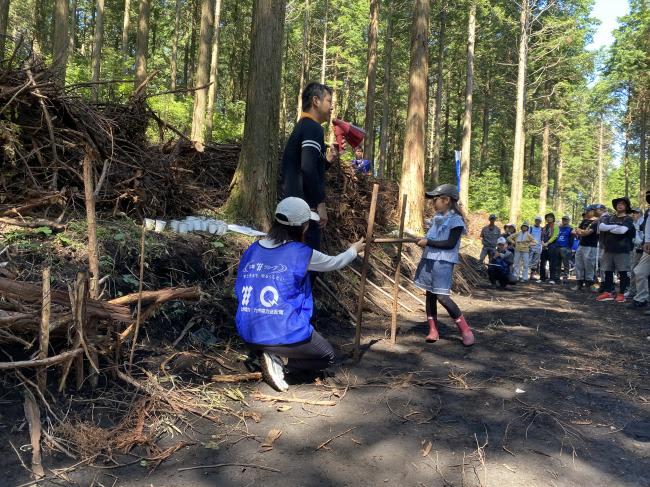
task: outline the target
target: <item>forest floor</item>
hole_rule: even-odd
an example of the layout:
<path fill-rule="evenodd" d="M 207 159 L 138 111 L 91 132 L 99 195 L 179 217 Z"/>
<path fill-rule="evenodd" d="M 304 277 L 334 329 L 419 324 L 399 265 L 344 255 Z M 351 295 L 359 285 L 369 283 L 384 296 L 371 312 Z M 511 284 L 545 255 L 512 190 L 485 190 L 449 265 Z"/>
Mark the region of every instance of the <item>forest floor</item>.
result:
<path fill-rule="evenodd" d="M 246 422 L 226 416 L 223 426 L 200 420 L 187 424 L 181 437 L 193 442 L 152 470 L 141 462 L 120 468 L 81 468 L 68 474 L 69 484 L 60 480 L 40 485 L 127 486 L 131 487 L 214 486 L 509 486 L 650 486 L 650 320 L 622 304 L 594 302 L 595 294 L 570 292 L 567 288 L 530 283 L 506 290 L 478 289 L 472 296 L 457 298 L 478 338 L 473 348 L 464 348 L 450 319 L 442 314 L 441 340 L 434 344 L 424 343 L 423 313 L 401 317 L 397 346 L 392 347 L 385 336 L 389 322 L 368 317 L 364 327 L 362 360 L 357 364 L 349 359 L 354 331 L 349 325 L 321 324 L 320 329 L 333 342 L 342 357 L 333 377 L 291 387 L 287 393 L 278 394 L 262 382 L 240 386 L 247 396 L 239 405 L 250 413 Z M 4 408 L 2 420 L 4 485 L 18 485 L 29 481 L 29 474 L 19 465 L 8 443 L 27 445 L 28 433 L 16 429 L 23 412 L 18 408 Z M 286 398 L 332 401 L 330 406 L 282 402 L 262 402 L 252 397 L 254 392 Z M 44 464 L 70 465 L 70 459 L 45 455 Z M 215 466 L 183 471 L 179 468 L 210 465 Z"/>

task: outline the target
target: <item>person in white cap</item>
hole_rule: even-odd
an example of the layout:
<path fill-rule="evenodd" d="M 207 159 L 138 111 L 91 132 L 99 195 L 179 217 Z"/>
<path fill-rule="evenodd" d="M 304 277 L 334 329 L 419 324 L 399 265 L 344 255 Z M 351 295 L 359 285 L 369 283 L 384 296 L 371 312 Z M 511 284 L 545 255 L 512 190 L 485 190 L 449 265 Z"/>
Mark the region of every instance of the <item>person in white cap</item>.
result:
<path fill-rule="evenodd" d="M 296 197 L 288 197 L 279 202 L 275 211 L 275 221 L 266 237 L 252 244 L 244 253 L 240 261 L 235 287 L 238 304 L 235 320 L 238 333 L 249 349 L 259 354 L 263 378 L 270 386 L 279 391 L 285 391 L 289 388 L 285 378 L 283 357 L 287 358 L 287 368 L 290 373 L 320 371 L 333 364 L 335 353 L 328 341 L 315 331 L 310 321 L 313 310 L 313 304 L 310 271 L 325 272 L 340 269 L 352 262 L 365 247 L 363 239 L 352 244 L 346 251 L 334 256 L 324 254 L 307 246 L 304 241 L 310 221 L 319 222 L 319 215 L 312 211 L 305 201 Z"/>
<path fill-rule="evenodd" d="M 533 280 L 536 273 L 539 273 L 539 266 L 542 249 L 542 228 L 541 224 L 543 220 L 541 216 L 537 215 L 534 220 L 534 225 L 529 230 L 531 236 L 535 239 L 536 243 L 535 245 L 531 245 L 529 257 L 530 279 Z"/>

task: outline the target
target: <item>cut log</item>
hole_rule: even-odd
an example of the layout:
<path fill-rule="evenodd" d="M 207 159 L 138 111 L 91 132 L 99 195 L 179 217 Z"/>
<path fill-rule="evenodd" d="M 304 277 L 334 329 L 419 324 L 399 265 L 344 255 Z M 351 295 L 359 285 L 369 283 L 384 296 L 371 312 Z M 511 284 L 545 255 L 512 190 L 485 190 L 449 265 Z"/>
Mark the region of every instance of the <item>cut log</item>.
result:
<path fill-rule="evenodd" d="M 4 278 L 0 278 L 0 295 L 20 300 L 25 303 L 34 303 L 41 304 L 42 298 L 42 283 L 37 283 L 16 281 Z M 87 302 L 87 313 L 89 317 L 101 319 L 108 319 L 121 322 L 130 322 L 132 319 L 132 314 L 128 307 L 98 300 L 89 299 Z M 56 290 L 51 290 L 51 297 L 52 303 L 64 306 L 70 308 L 70 298 L 67 292 Z"/>
<path fill-rule="evenodd" d="M 65 231 L 65 225 L 50 220 L 42 219 L 35 219 L 27 221 L 12 218 L 4 217 L 0 217 L 0 223 L 16 226 L 27 228 L 31 228 L 48 227 L 55 231 L 60 232 Z"/>
<path fill-rule="evenodd" d="M 83 353 L 83 348 L 79 348 L 74 350 L 69 351 L 43 359 L 22 361 L 0 362 L 0 370 L 8 370 L 20 368 L 30 368 L 47 367 L 58 364 Z"/>
<path fill-rule="evenodd" d="M 217 383 L 228 383 L 248 381 L 261 380 L 262 376 L 261 372 L 253 372 L 249 373 L 234 374 L 222 375 L 212 375 L 212 382 Z"/>
<path fill-rule="evenodd" d="M 198 287 L 187 287 L 183 288 L 179 287 L 172 287 L 153 291 L 142 291 L 141 298 L 143 303 L 153 301 L 158 303 L 162 303 L 173 300 L 184 300 L 189 301 L 198 300 L 200 297 L 200 291 Z M 139 293 L 136 292 L 110 300 L 107 302 L 113 305 L 123 305 L 134 304 L 138 302 Z"/>

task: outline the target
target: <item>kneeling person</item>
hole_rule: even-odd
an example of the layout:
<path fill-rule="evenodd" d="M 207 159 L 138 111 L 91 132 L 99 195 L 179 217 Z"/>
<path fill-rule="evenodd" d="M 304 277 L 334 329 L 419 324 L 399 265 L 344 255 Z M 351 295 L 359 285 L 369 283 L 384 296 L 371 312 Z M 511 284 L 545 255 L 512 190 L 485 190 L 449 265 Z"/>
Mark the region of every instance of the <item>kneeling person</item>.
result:
<path fill-rule="evenodd" d="M 276 206 L 275 221 L 266 237 L 252 244 L 242 255 L 235 285 L 235 291 L 239 302 L 236 317 L 237 332 L 249 348 L 260 355 L 263 377 L 267 383 L 277 390 L 285 391 L 289 388 L 284 377 L 284 364 L 281 357 L 286 357 L 288 372 L 311 371 L 321 371 L 333 364 L 335 353 L 329 342 L 314 330 L 310 322 L 313 310 L 312 290 L 309 271 L 324 272 L 340 269 L 351 263 L 364 248 L 363 239 L 352 244 L 349 249 L 336 256 L 328 256 L 303 244 L 310 220 L 319 221 L 319 216 L 310 210 L 309 205 L 301 198 L 287 197 Z"/>

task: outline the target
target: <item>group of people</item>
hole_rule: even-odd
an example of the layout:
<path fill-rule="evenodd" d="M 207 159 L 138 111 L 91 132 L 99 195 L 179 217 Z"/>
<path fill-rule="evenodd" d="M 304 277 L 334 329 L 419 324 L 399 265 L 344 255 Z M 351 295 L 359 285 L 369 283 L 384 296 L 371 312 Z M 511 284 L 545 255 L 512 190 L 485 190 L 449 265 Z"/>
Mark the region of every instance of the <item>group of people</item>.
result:
<path fill-rule="evenodd" d="M 337 147 L 326 148 L 322 124 L 330 120 L 332 108 L 332 90 L 325 85 L 311 82 L 302 93 L 303 112 L 286 144 L 282 161 L 280 194 L 282 198 L 275 210 L 275 219 L 267 235 L 250 246 L 241 257 L 235 287 L 238 304 L 236 322 L 237 331 L 251 352 L 258 357 L 264 380 L 277 391 L 286 391 L 291 380 L 302 381 L 334 364 L 335 353 L 330 343 L 313 328 L 312 321 L 314 308 L 312 294 L 315 273 L 338 270 L 350 264 L 365 247 L 363 240 L 356 241 L 345 251 L 333 257 L 320 252 L 320 236 L 328 221 L 325 203 L 325 171 L 330 164 L 341 160 Z M 473 333 L 461 311 L 451 297 L 453 269 L 458 260 L 461 237 L 466 233 L 465 217 L 458 204 L 459 196 L 456 186 L 444 184 L 425 194 L 433 203 L 435 213 L 427 234 L 416 243 L 423 248 L 422 258 L 416 273 L 415 283 L 426 291 L 427 342 L 436 342 L 439 338 L 437 323 L 437 303 L 441 304 L 457 324 L 463 346 L 471 346 L 474 342 Z M 362 150 L 357 149 L 353 165 L 357 170 L 371 167 L 364 159 Z"/>
<path fill-rule="evenodd" d="M 650 273 L 650 225 L 646 225 L 650 211 L 643 212 L 638 208 L 632 208 L 627 196 L 613 199 L 611 210 L 602 204 L 593 204 L 585 207 L 578 227 L 572 227 L 570 215 L 564 215 L 558 226 L 554 213 L 546 213 L 543 226 L 541 216 L 536 216 L 533 226 L 524 221 L 517 232 L 513 223 L 506 224 L 502 232 L 496 224 L 496 215 L 490 215 L 488 224 L 481 231 L 482 248 L 479 259 L 482 265 L 488 257 L 487 272 L 491 285 L 504 287 L 517 282 L 525 283 L 531 281 L 552 284 L 567 283 L 571 274 L 576 275 L 571 290 L 589 289 L 598 293 L 596 300 L 622 303 L 631 297 L 633 307 L 645 307 L 648 303 L 648 277 Z M 650 191 L 646 195 L 646 200 L 650 205 Z M 615 273 L 618 278 L 618 292 L 615 283 Z"/>

